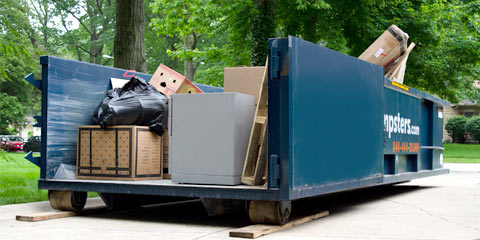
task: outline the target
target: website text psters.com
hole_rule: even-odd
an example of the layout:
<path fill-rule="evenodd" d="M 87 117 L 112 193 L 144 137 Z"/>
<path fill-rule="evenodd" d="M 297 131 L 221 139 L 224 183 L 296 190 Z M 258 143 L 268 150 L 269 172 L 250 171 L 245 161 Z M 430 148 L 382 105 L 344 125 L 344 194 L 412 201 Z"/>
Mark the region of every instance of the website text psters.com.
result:
<path fill-rule="evenodd" d="M 388 138 L 391 138 L 391 134 L 393 133 L 397 133 L 411 135 L 417 135 L 417 137 L 420 133 L 420 127 L 415 125 L 410 124 L 412 123 L 410 118 L 404 118 L 400 116 L 400 113 L 397 113 L 397 115 L 394 115 L 384 114 L 384 131 L 389 133 L 388 134 Z"/>

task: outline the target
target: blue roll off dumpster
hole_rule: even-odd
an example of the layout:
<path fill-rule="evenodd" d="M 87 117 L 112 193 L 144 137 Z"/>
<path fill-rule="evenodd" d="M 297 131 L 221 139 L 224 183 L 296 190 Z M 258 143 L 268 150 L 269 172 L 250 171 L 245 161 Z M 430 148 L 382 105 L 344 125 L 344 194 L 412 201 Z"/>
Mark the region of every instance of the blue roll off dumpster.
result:
<path fill-rule="evenodd" d="M 42 81 L 33 80 L 32 75 L 26 78 L 42 91 L 42 116 L 37 118 L 42 129 L 41 158 L 33 158 L 30 153 L 27 158 L 40 166 L 41 176 L 39 182 L 39 189 L 47 189 L 52 193 L 70 193 L 60 196 L 73 203 L 84 196 L 83 192 L 98 192 L 104 195 L 167 196 L 224 199 L 247 200 L 251 203 L 272 203 L 268 211 L 283 211 L 288 219 L 290 201 L 298 199 L 361 188 L 404 182 L 412 179 L 448 173 L 448 169 L 443 169 L 443 149 L 442 145 L 443 123 L 443 106 L 449 106 L 448 102 L 410 87 L 385 79 L 382 67 L 358 59 L 294 37 L 269 39 L 268 47 L 268 186 L 230 186 L 177 184 L 168 179 L 139 181 L 89 180 L 75 179 L 75 169 L 78 126 L 91 124 L 91 116 L 110 88 L 110 77 L 121 78 L 125 70 L 47 56 L 41 57 Z M 204 92 L 218 92 L 224 89 L 198 84 Z M 136 73 L 140 77 L 149 80 L 151 75 Z"/>

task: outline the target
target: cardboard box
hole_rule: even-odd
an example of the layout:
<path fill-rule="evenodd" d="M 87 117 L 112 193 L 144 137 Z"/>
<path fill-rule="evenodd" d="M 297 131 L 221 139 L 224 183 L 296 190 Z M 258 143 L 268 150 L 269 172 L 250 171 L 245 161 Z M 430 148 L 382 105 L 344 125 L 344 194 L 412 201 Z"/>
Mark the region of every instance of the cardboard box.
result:
<path fill-rule="evenodd" d="M 169 111 L 170 161 L 170 170 L 172 182 L 179 183 L 234 185 L 240 184 L 241 177 L 255 112 L 255 97 L 239 93 L 210 93 L 208 94 L 180 94 L 172 96 L 169 107 L 174 111 Z"/>
<path fill-rule="evenodd" d="M 166 129 L 164 134 L 162 135 L 163 143 L 163 161 L 162 159 L 163 165 L 162 164 L 163 169 L 163 179 L 171 179 L 171 176 L 169 170 L 169 142 L 168 129 Z"/>
<path fill-rule="evenodd" d="M 153 86 L 159 91 L 165 93 L 170 99 L 170 95 L 177 93 L 204 93 L 198 87 L 182 75 L 162 64 L 161 63 L 155 72 L 152 77 L 149 83 Z"/>
<path fill-rule="evenodd" d="M 224 92 L 237 92 L 255 96 L 255 102 L 257 103 L 258 101 L 261 84 L 264 76 L 265 66 L 259 66 L 257 67 L 228 67 L 224 69 Z"/>
<path fill-rule="evenodd" d="M 163 144 L 162 137 L 150 131 L 149 127 L 141 126 L 113 126 L 103 130 L 97 125 L 78 126 L 77 163 L 77 178 L 82 179 L 104 179 L 127 180 L 161 179 L 163 174 Z"/>
<path fill-rule="evenodd" d="M 375 42 L 368 47 L 358 58 L 381 66 L 383 66 L 386 68 L 392 64 L 395 60 L 406 52 L 407 47 L 407 43 L 409 36 L 400 29 L 395 25 L 391 25 L 381 36 L 377 38 Z"/>

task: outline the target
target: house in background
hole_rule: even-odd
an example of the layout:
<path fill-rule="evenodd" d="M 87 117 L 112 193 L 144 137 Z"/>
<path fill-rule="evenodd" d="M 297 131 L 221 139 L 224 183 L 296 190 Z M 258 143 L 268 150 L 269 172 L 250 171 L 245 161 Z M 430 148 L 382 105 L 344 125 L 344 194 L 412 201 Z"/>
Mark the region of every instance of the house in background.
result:
<path fill-rule="evenodd" d="M 28 117 L 28 123 L 26 127 L 22 128 L 18 134 L 17 134 L 25 140 L 27 140 L 30 136 L 29 137 L 29 132 L 31 132 L 31 136 L 40 136 L 41 134 L 41 128 L 37 127 L 33 127 L 34 124 L 36 124 L 36 120 L 32 117 Z"/>
<path fill-rule="evenodd" d="M 457 104 L 453 104 L 449 107 L 444 107 L 444 128 L 443 141 L 452 141 L 452 139 L 449 135 L 447 131 L 445 130 L 445 126 L 449 118 L 456 115 L 463 115 L 467 117 L 480 116 L 480 105 L 477 101 L 463 100 Z M 470 137 L 467 137 L 466 142 L 467 143 L 478 143 L 478 141 L 476 141 Z M 476 88 L 480 88 L 480 80 L 475 80 L 474 83 L 474 87 Z"/>

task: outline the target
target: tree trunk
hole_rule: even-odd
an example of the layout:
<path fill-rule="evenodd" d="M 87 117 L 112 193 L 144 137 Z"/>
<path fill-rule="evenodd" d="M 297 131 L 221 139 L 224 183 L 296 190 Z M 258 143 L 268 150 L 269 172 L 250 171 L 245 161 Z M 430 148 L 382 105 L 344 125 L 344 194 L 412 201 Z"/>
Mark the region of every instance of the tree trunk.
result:
<path fill-rule="evenodd" d="M 193 58 L 189 58 L 184 61 L 184 73 L 186 78 L 193 82 L 194 80 L 194 76 L 196 69 L 195 64 L 194 66 Z M 192 35 L 184 38 L 184 48 L 193 50 L 196 48 L 197 40 L 198 40 L 196 32 L 192 32 Z"/>
<path fill-rule="evenodd" d="M 258 14 L 254 14 L 252 21 L 252 49 L 251 64 L 254 66 L 261 66 L 265 65 L 266 60 L 268 52 L 268 38 L 273 37 L 275 29 L 274 23 L 273 6 L 273 0 L 256 0 L 254 4 Z"/>
<path fill-rule="evenodd" d="M 120 68 L 127 69 L 131 69 L 142 72 L 146 72 L 147 68 L 145 55 L 144 40 L 145 17 L 144 8 L 144 0 L 116 0 L 116 20 L 114 46 L 114 66 Z"/>
<path fill-rule="evenodd" d="M 193 81 L 194 77 L 194 68 L 193 59 L 189 59 L 184 61 L 184 69 L 185 77 L 190 80 Z"/>
<path fill-rule="evenodd" d="M 90 59 L 90 63 L 101 64 L 103 49 L 104 46 L 102 42 L 99 42 L 98 35 L 95 33 L 91 35 L 90 42 L 90 49 L 89 53 Z"/>

